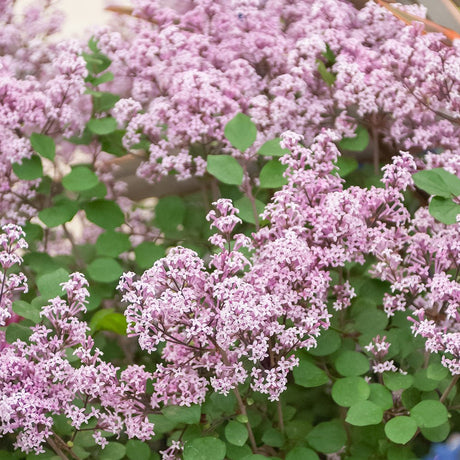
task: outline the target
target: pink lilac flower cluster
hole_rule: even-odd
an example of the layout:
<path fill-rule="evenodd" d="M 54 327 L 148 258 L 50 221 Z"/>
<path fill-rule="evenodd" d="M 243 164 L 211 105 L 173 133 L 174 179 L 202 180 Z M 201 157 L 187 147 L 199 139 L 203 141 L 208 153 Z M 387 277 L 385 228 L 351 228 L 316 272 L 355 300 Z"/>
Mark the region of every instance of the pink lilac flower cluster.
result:
<path fill-rule="evenodd" d="M 430 353 L 443 353 L 442 362 L 454 374 L 460 374 L 460 332 L 459 328 L 460 284 L 458 278 L 460 262 L 460 247 L 458 239 L 460 224 L 445 225 L 435 221 L 426 208 L 420 208 L 409 224 L 400 230 L 398 240 L 383 242 L 376 256 L 379 261 L 374 267 L 374 275 L 391 283 L 391 292 L 384 295 L 384 308 L 388 315 L 392 316 L 398 311 L 407 311 L 411 313 L 412 329 L 413 333 L 426 338 L 425 347 Z"/>
<path fill-rule="evenodd" d="M 0 224 L 12 222 L 23 225 L 37 213 L 35 202 L 38 180 L 32 181 L 19 180 L 12 170 L 12 165 L 29 158 L 33 153 L 29 137 L 32 132 L 47 134 L 55 137 L 70 136 L 81 131 L 88 117 L 88 110 L 81 103 L 88 98 L 84 95 L 87 72 L 78 42 L 74 41 L 63 42 L 57 45 L 47 41 L 48 36 L 56 32 L 61 22 L 61 13 L 49 7 L 50 2 L 40 1 L 28 6 L 23 12 L 18 12 L 13 0 L 2 1 L 0 12 L 0 175 L 2 179 L 0 183 Z"/>
<path fill-rule="evenodd" d="M 29 246 L 24 239 L 25 235 L 21 228 L 13 224 L 7 224 L 2 227 L 2 232 L 0 235 L 0 264 L 1 268 L 0 277 L 0 326 L 4 326 L 19 319 L 12 311 L 12 304 L 15 293 L 21 292 L 27 292 L 28 288 L 27 283 L 27 279 L 23 273 L 8 273 L 8 270 L 15 265 L 20 265 L 23 261 L 21 256 L 18 253 Z M 3 333 L 0 331 L 0 349 L 4 347 Z"/>
<path fill-rule="evenodd" d="M 209 239 L 219 250 L 212 257 L 207 271 L 204 262 L 191 250 L 179 247 L 171 250 L 167 257 L 157 262 L 138 279 L 133 272 L 124 274 L 119 286 L 123 293 L 123 300 L 129 304 L 126 310 L 128 333 L 138 337 L 140 347 L 149 352 L 156 350 L 160 343 L 165 342 L 162 354 L 166 364 L 158 366 L 154 373 L 154 395 L 151 402 L 153 407 L 163 404 L 189 405 L 203 402 L 209 385 L 219 393 L 226 394 L 250 378 L 254 390 L 269 394 L 270 399 L 277 399 L 286 386 L 286 376 L 298 360 L 289 353 L 301 344 L 312 347 L 315 338 L 309 336 L 318 334 L 318 320 L 313 317 L 293 329 L 277 321 L 283 314 L 282 306 L 276 296 L 261 291 L 242 274 L 246 270 L 250 270 L 250 263 L 240 250 L 249 246 L 249 239 L 241 234 L 231 235 L 235 227 L 240 221 L 230 200 L 221 199 L 216 204 L 216 210 L 209 213 L 208 218 L 217 232 Z"/>
<path fill-rule="evenodd" d="M 116 76 L 112 89 L 124 95 L 112 112 L 122 127 L 126 125 L 125 145 L 129 147 L 139 142 L 142 133 L 151 143 L 148 160 L 138 168 L 138 175 L 153 181 L 173 171 L 182 179 L 205 172 L 204 155 L 229 152 L 240 158 L 241 153 L 232 148 L 224 136 L 224 125 L 238 112 L 248 113 L 257 125 L 259 135 L 254 145 L 242 156 L 248 161 L 263 142 L 290 130 L 302 134 L 309 145 L 321 126 L 334 128 L 343 136 L 353 136 L 358 122 L 368 127 L 376 146 L 382 139 L 394 150 L 413 150 L 442 149 L 444 161 L 452 164 L 460 132 L 459 61 L 460 45 L 446 46 L 440 34 L 423 34 L 420 25 L 407 27 L 383 8 L 370 0 L 362 10 L 356 10 L 351 4 L 338 0 L 286 0 L 223 1 L 197 0 L 181 4 L 180 8 L 155 0 L 135 0 L 133 14 L 138 18 L 127 18 L 126 30 L 101 29 L 97 35 L 101 49 L 113 59 L 112 69 Z M 320 60 L 335 82 L 326 82 L 317 68 Z M 426 14 L 422 7 L 403 7 L 422 17 Z"/>
<path fill-rule="evenodd" d="M 15 446 L 25 452 L 43 453 L 43 444 L 49 439 L 51 443 L 56 435 L 53 431 L 53 415 L 64 414 L 76 432 L 91 421 L 94 428 L 94 440 L 103 447 L 108 443 L 100 432 L 104 431 L 119 435 L 124 431 L 129 438 L 136 437 L 145 441 L 153 436 L 153 424 L 148 421 L 146 407 L 146 382 L 151 376 L 142 366 L 130 365 L 120 373 L 118 368 L 102 360 L 100 350 L 94 347 L 93 339 L 87 335 L 89 329 L 86 323 L 78 319 L 79 315 L 86 311 L 85 305 L 88 295 L 86 279 L 79 273 L 73 273 L 68 282 L 62 284 L 67 300 L 58 297 L 51 299 L 41 312 L 42 322 L 31 328 L 32 332 L 28 343 L 18 339 L 0 352 L 0 434 L 17 433 Z M 74 354 L 79 366 L 72 364 L 70 358 Z"/>
<path fill-rule="evenodd" d="M 211 257 L 208 272 L 204 262 L 193 251 L 183 248 L 173 248 L 167 257 L 157 262 L 138 279 L 134 273 L 125 274 L 119 286 L 128 305 L 126 312 L 129 333 L 137 337 L 142 349 L 152 352 L 164 341 L 162 355 L 166 363 L 154 371 L 156 403 L 186 405 L 203 402 L 209 384 L 215 391 L 226 393 L 249 380 L 253 390 L 268 394 L 270 399 L 277 400 L 286 386 L 287 375 L 297 362 L 292 352 L 299 348 L 309 349 L 316 346 L 316 338 L 329 324 L 328 298 L 333 297 L 335 309 L 347 308 L 355 294 L 349 282 L 332 286 L 330 271 L 339 269 L 347 262 L 363 262 L 382 240 L 398 238 L 397 228 L 405 223 L 410 217 L 402 202 L 403 197 L 399 189 L 391 185 L 392 178 L 402 176 L 389 167 L 387 186 L 383 188 L 362 189 L 358 187 L 343 188 L 343 181 L 336 172 L 335 162 L 339 153 L 334 141 L 337 137 L 329 130 L 316 137 L 314 145 L 307 149 L 301 145 L 302 136 L 289 132 L 283 135 L 282 145 L 292 151 L 280 160 L 287 165 L 288 185 L 274 195 L 263 216 L 271 223 L 254 234 L 252 246 L 246 236 L 232 233 L 240 221 L 231 202 L 223 199 L 215 203 L 217 210 L 209 212 L 208 219 L 217 231 L 209 240 L 219 251 Z M 249 247 L 254 251 L 251 264 L 239 249 Z"/>
<path fill-rule="evenodd" d="M 372 371 L 375 373 L 382 373 L 388 371 L 395 372 L 399 371 L 393 360 L 386 360 L 385 357 L 388 353 L 389 348 L 391 344 L 386 341 L 386 336 L 381 337 L 376 335 L 372 340 L 364 349 L 373 356 Z"/>

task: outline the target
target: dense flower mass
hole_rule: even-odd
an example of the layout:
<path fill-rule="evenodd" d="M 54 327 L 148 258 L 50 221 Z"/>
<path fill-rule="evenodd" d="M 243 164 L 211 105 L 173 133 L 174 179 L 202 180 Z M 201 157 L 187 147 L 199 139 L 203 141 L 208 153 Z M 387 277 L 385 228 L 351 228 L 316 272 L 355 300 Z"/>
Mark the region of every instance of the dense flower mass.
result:
<path fill-rule="evenodd" d="M 163 8 L 158 1 L 135 1 L 134 15 L 142 18 L 127 21 L 125 33 L 104 28 L 98 35 L 99 45 L 114 61 L 113 66 L 126 97 L 116 104 L 113 113 L 121 125 L 128 128 L 123 142 L 128 146 L 136 145 L 143 136 L 150 142 L 149 157 L 138 170 L 139 175 L 152 181 L 173 171 L 181 178 L 205 174 L 203 156 L 225 150 L 240 156 L 224 138 L 224 126 L 240 110 L 251 116 L 260 131 L 257 141 L 244 155 L 247 162 L 262 143 L 288 130 L 301 133 L 309 144 L 322 126 L 334 128 L 342 135 L 352 137 L 358 123 L 368 127 L 376 146 L 383 140 L 387 150 L 401 149 L 418 151 L 443 149 L 443 157 L 452 164 L 459 134 L 459 100 L 458 41 L 447 47 L 441 34 L 423 34 L 420 26 L 406 27 L 386 10 L 369 0 L 361 11 L 340 0 L 258 1 L 193 1 L 183 8 Z M 423 17 L 425 13 L 422 7 L 410 6 L 409 11 Z"/>
<path fill-rule="evenodd" d="M 13 224 L 7 224 L 2 227 L 2 234 L 0 234 L 0 265 L 2 270 L 0 274 L 0 327 L 17 318 L 12 311 L 12 303 L 14 294 L 20 291 L 27 292 L 27 280 L 23 273 L 8 273 L 8 270 L 15 265 L 20 265 L 23 261 L 18 252 L 28 247 L 24 239 L 25 235 L 21 228 Z M 3 338 L 0 332 L 0 348 L 3 347 Z"/>
<path fill-rule="evenodd" d="M 0 356 L 0 386 L 1 390 L 0 435 L 17 432 L 16 447 L 26 452 L 44 452 L 43 443 L 53 437 L 53 415 L 64 414 L 76 431 L 93 420 L 94 438 L 102 447 L 108 442 L 101 434 L 101 430 L 117 434 L 125 430 L 129 437 L 148 439 L 153 435 L 153 424 L 148 421 L 144 411 L 145 384 L 150 375 L 139 365 L 130 366 L 119 375 L 116 367 L 102 360 L 100 350 L 94 347 L 94 340 L 87 335 L 88 325 L 77 317 L 84 311 L 88 295 L 86 279 L 79 273 L 74 273 L 63 286 L 67 299 L 55 297 L 40 311 L 44 322 L 32 328 L 28 342 L 18 340 L 3 349 Z M 71 361 L 73 356 L 81 363 L 76 368 Z"/>
<path fill-rule="evenodd" d="M 96 32 L 86 46 L 77 40 L 53 40 L 61 15 L 45 0 L 19 11 L 13 0 L 0 0 L 0 317 L 0 458 L 12 456 L 14 449 L 72 459 L 107 457 L 149 458 L 159 452 L 164 460 L 205 458 L 238 460 L 256 454 L 273 458 L 394 458 L 405 448 L 408 458 L 425 456 L 429 442 L 440 442 L 459 427 L 457 385 L 460 374 L 460 168 L 458 145 L 460 134 L 460 40 L 425 31 L 420 21 L 408 26 L 372 0 L 359 9 L 345 0 L 193 0 L 187 1 L 133 0 L 134 8 L 111 7 L 126 14 Z M 422 6 L 396 6 L 422 19 L 426 12 Z M 132 183 L 149 199 L 138 202 Z"/>

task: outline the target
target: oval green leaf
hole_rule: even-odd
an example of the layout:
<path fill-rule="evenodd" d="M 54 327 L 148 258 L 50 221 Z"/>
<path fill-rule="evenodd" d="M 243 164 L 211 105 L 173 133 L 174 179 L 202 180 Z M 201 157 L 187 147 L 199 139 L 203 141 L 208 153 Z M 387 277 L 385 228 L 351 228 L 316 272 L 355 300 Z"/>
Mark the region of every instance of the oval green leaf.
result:
<path fill-rule="evenodd" d="M 144 442 L 138 440 L 130 439 L 126 444 L 126 456 L 131 460 L 149 460 L 151 452 L 150 451 L 150 447 Z"/>
<path fill-rule="evenodd" d="M 383 415 L 383 409 L 376 404 L 370 401 L 361 401 L 351 406 L 347 413 L 346 419 L 345 420 L 352 425 L 357 426 L 363 426 L 374 425 L 378 424 L 382 421 Z"/>
<path fill-rule="evenodd" d="M 259 179 L 261 188 L 278 188 L 286 184 L 287 184 L 287 180 L 283 175 L 287 168 L 287 165 L 282 165 L 278 160 L 274 159 L 266 163 L 262 169 L 260 173 Z"/>
<path fill-rule="evenodd" d="M 56 148 L 54 139 L 49 136 L 42 134 L 36 133 L 32 133 L 30 140 L 33 149 L 43 157 L 53 161 L 55 157 Z"/>
<path fill-rule="evenodd" d="M 226 449 L 225 443 L 216 438 L 210 437 L 205 437 L 201 438 L 196 438 L 186 443 L 184 448 L 183 455 L 183 460 L 221 460 L 225 459 Z"/>
<path fill-rule="evenodd" d="M 253 207 L 251 201 L 248 197 L 244 196 L 235 202 L 235 206 L 239 211 L 238 216 L 244 221 L 252 224 L 256 224 L 256 218 L 254 214 Z M 259 200 L 255 199 L 256 212 L 258 216 L 263 212 L 265 208 L 265 204 Z"/>
<path fill-rule="evenodd" d="M 355 132 L 356 136 L 351 138 L 345 138 L 340 141 L 338 145 L 341 149 L 353 151 L 361 151 L 365 150 L 369 143 L 369 134 L 366 128 L 359 124 Z"/>
<path fill-rule="evenodd" d="M 420 428 L 434 428 L 440 426 L 448 421 L 448 412 L 444 404 L 439 401 L 433 400 L 423 400 L 416 405 L 410 410 L 410 414 L 415 420 Z"/>
<path fill-rule="evenodd" d="M 99 181 L 97 175 L 86 166 L 74 166 L 71 172 L 62 178 L 62 185 L 68 190 L 78 192 L 88 190 L 96 186 Z"/>
<path fill-rule="evenodd" d="M 107 118 L 90 119 L 87 124 L 88 129 L 93 133 L 99 135 L 105 135 L 114 132 L 117 128 L 117 124 L 116 120 L 112 117 L 105 117 Z"/>
<path fill-rule="evenodd" d="M 240 113 L 226 124 L 224 131 L 225 136 L 233 146 L 243 152 L 253 144 L 257 136 L 257 130 L 256 126 L 247 115 Z"/>
<path fill-rule="evenodd" d="M 120 265 L 115 259 L 106 257 L 102 257 L 96 259 L 89 264 L 87 268 L 89 277 L 95 281 L 100 282 L 106 283 L 111 282 L 118 280 L 123 273 L 123 269 Z"/>
<path fill-rule="evenodd" d="M 243 180 L 243 169 L 236 159 L 228 155 L 208 155 L 207 160 L 207 172 L 212 175 L 225 184 L 234 185 L 241 185 Z"/>
<path fill-rule="evenodd" d="M 119 206 L 114 201 L 102 199 L 98 199 L 87 203 L 83 206 L 88 220 L 105 229 L 112 229 L 121 226 L 124 221 L 124 215 Z"/>
<path fill-rule="evenodd" d="M 263 156 L 273 156 L 280 157 L 284 155 L 290 151 L 281 147 L 280 143 L 281 139 L 279 138 L 275 138 L 264 143 L 260 148 L 257 153 Z"/>
<path fill-rule="evenodd" d="M 342 448 L 347 442 L 347 435 L 345 430 L 341 423 L 336 421 L 329 422 L 323 422 L 314 427 L 309 433 L 306 438 L 308 442 L 313 448 L 319 452 L 327 454 L 336 452 Z"/>
<path fill-rule="evenodd" d="M 39 178 L 43 176 L 43 169 L 41 160 L 38 155 L 32 155 L 31 158 L 24 158 L 21 164 L 15 162 L 12 166 L 14 172 L 19 179 L 26 180 L 34 180 Z"/>
<path fill-rule="evenodd" d="M 293 371 L 294 379 L 295 383 L 301 386 L 306 387 L 315 387 L 320 386 L 328 382 L 329 378 L 323 370 L 319 368 L 309 361 L 301 359 L 298 367 L 295 367 Z"/>
<path fill-rule="evenodd" d="M 72 220 L 75 215 L 78 211 L 78 206 L 76 202 L 66 199 L 59 202 L 59 203 L 49 208 L 44 209 L 38 213 L 38 216 L 43 223 L 49 228 L 56 227 Z"/>
<path fill-rule="evenodd" d="M 332 399 L 339 405 L 345 407 L 349 407 L 361 401 L 367 400 L 371 392 L 370 386 L 363 378 L 357 377 L 346 377 L 348 378 L 339 379 L 335 382 L 332 388 Z"/>
<path fill-rule="evenodd" d="M 248 438 L 248 432 L 246 426 L 242 424 L 235 421 L 230 421 L 225 428 L 225 436 L 229 443 L 238 446 L 243 446 L 246 442 Z"/>
<path fill-rule="evenodd" d="M 96 248 L 97 254 L 101 256 L 116 257 L 122 253 L 130 250 L 131 246 L 130 240 L 128 235 L 111 230 L 108 230 L 99 236 L 96 242 Z"/>
<path fill-rule="evenodd" d="M 308 448 L 304 447 L 294 447 L 294 448 L 290 450 L 286 456 L 286 460 L 319 460 L 319 458 L 317 454 L 312 450 Z"/>
<path fill-rule="evenodd" d="M 460 178 L 442 168 L 435 168 L 430 170 L 425 170 L 415 173 L 412 177 L 416 186 L 433 196 L 438 196 L 448 198 L 460 195 Z"/>
<path fill-rule="evenodd" d="M 346 376 L 355 376 L 364 374 L 368 372 L 370 366 L 369 361 L 367 357 L 361 353 L 353 351 L 343 351 L 338 357 L 335 361 L 335 366 L 337 370 L 341 375 Z"/>
<path fill-rule="evenodd" d="M 405 444 L 410 441 L 415 434 L 417 430 L 417 424 L 412 417 L 404 416 L 398 416 L 389 420 L 385 425 L 384 429 L 385 433 L 389 440 L 398 444 Z"/>
<path fill-rule="evenodd" d="M 435 196 L 431 200 L 429 206 L 429 211 L 432 216 L 439 221 L 447 225 L 451 225 L 456 223 L 457 215 L 460 214 L 460 204 L 453 202 L 452 199 Z"/>

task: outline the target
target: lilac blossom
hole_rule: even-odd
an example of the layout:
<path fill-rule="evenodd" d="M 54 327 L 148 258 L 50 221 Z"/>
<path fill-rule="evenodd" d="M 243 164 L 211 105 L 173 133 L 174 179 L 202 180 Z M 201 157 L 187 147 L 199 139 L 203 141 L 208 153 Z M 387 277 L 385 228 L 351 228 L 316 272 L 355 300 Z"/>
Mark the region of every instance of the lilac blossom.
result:
<path fill-rule="evenodd" d="M 103 447 L 107 442 L 100 432 L 105 431 L 118 435 L 125 431 L 128 436 L 146 440 L 153 436 L 153 424 L 148 421 L 145 402 L 146 381 L 152 376 L 141 366 L 130 365 L 118 376 L 118 368 L 102 360 L 102 352 L 94 346 L 93 340 L 87 333 L 89 328 L 85 322 L 79 320 L 78 316 L 85 311 L 88 294 L 86 280 L 81 273 L 73 273 L 68 282 L 62 284 L 67 300 L 58 297 L 51 299 L 41 312 L 42 322 L 31 328 L 32 332 L 28 343 L 19 339 L 1 351 L 0 362 L 0 436 L 12 432 L 17 432 L 15 447 L 25 452 L 43 453 L 43 444 L 48 441 L 53 442 L 54 436 L 52 415 L 64 414 L 76 432 L 91 421 L 95 421 L 94 440 Z M 73 354 L 81 364 L 76 367 L 69 361 L 68 356 Z"/>

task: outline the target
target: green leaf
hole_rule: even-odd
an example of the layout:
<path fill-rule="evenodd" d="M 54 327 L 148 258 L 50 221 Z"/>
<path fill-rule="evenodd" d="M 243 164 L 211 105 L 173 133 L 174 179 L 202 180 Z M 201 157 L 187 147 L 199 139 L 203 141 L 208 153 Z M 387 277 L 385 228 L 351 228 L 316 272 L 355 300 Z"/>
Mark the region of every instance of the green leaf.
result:
<path fill-rule="evenodd" d="M 295 447 L 288 452 L 285 458 L 285 460 L 319 460 L 319 458 L 317 454 L 312 450 L 308 448 L 298 446 L 300 447 Z"/>
<path fill-rule="evenodd" d="M 51 189 L 51 187 L 53 183 L 52 179 L 48 176 L 47 177 L 46 175 L 41 178 L 40 183 L 37 187 L 36 189 L 37 193 L 45 195 L 50 195 Z"/>
<path fill-rule="evenodd" d="M 321 423 L 314 427 L 309 433 L 306 438 L 309 444 L 317 451 L 323 453 L 334 453 L 341 449 L 347 443 L 347 435 L 345 430 L 341 423 L 336 421 L 330 421 Z"/>
<path fill-rule="evenodd" d="M 248 438 L 248 432 L 246 426 L 242 424 L 235 421 L 230 421 L 225 428 L 225 436 L 228 442 L 237 446 L 243 446 L 246 442 Z"/>
<path fill-rule="evenodd" d="M 112 230 L 108 230 L 97 237 L 96 248 L 97 254 L 101 256 L 116 257 L 120 254 L 127 251 L 131 250 L 131 244 L 128 235 Z"/>
<path fill-rule="evenodd" d="M 111 64 L 111 60 L 106 56 L 99 51 L 95 51 L 92 55 L 84 52 L 82 55 L 86 63 L 86 66 L 90 74 L 98 74 L 102 72 L 108 68 Z"/>
<path fill-rule="evenodd" d="M 425 170 L 415 173 L 412 177 L 416 186 L 431 195 L 436 196 L 440 196 L 445 198 L 449 198 L 460 195 L 460 178 L 453 174 L 441 168 L 437 168 L 429 170 Z"/>
<path fill-rule="evenodd" d="M 185 217 L 186 209 L 184 200 L 177 196 L 167 196 L 160 199 L 155 207 L 155 223 L 162 231 L 167 232 L 175 231 L 179 225 L 182 225 Z"/>
<path fill-rule="evenodd" d="M 68 190 L 78 192 L 90 189 L 97 185 L 99 181 L 97 175 L 86 166 L 74 166 L 71 172 L 62 178 L 62 185 Z"/>
<path fill-rule="evenodd" d="M 119 206 L 114 201 L 103 199 L 98 199 L 87 203 L 83 206 L 88 220 L 105 229 L 112 229 L 121 226 L 124 221 L 124 215 Z"/>
<path fill-rule="evenodd" d="M 298 367 L 295 367 L 293 371 L 294 379 L 295 383 L 301 386 L 306 387 L 315 387 L 323 385 L 329 381 L 327 374 L 322 370 L 309 361 L 301 359 Z"/>
<path fill-rule="evenodd" d="M 285 441 L 284 438 L 283 434 L 277 430 L 273 428 L 269 428 L 263 433 L 262 438 L 262 442 L 267 445 L 274 447 L 278 447 L 279 448 L 283 446 Z"/>
<path fill-rule="evenodd" d="M 413 376 L 408 374 L 406 375 L 396 372 L 383 372 L 383 378 L 385 386 L 392 391 L 396 391 L 402 389 L 406 389 L 412 386 L 413 382 Z"/>
<path fill-rule="evenodd" d="M 113 73 L 111 72 L 106 72 L 98 77 L 92 78 L 91 78 L 90 82 L 93 86 L 97 86 L 103 83 L 113 81 L 114 77 Z"/>
<path fill-rule="evenodd" d="M 455 203 L 452 199 L 444 198 L 436 196 L 431 199 L 429 206 L 429 211 L 432 216 L 440 222 L 448 225 L 455 224 L 457 215 L 460 214 L 460 204 Z"/>
<path fill-rule="evenodd" d="M 50 299 L 55 297 L 65 295 L 60 284 L 68 281 L 69 277 L 69 272 L 62 268 L 60 268 L 52 272 L 48 273 L 41 276 L 37 279 L 37 286 L 41 296 L 46 299 Z"/>
<path fill-rule="evenodd" d="M 224 130 L 224 134 L 228 141 L 236 148 L 243 152 L 253 144 L 257 136 L 257 130 L 256 126 L 246 114 L 239 113 L 227 123 Z"/>
<path fill-rule="evenodd" d="M 30 267 L 34 271 L 38 274 L 42 274 L 53 271 L 57 270 L 60 266 L 53 258 L 46 253 L 35 252 L 31 252 L 24 255 L 24 263 Z"/>
<path fill-rule="evenodd" d="M 90 119 L 87 124 L 88 129 L 93 133 L 99 135 L 105 135 L 109 134 L 113 132 L 117 129 L 117 124 L 116 120 L 112 117 L 104 117 L 106 118 L 93 119 L 95 118 Z"/>
<path fill-rule="evenodd" d="M 414 418 L 420 428 L 434 428 L 439 426 L 443 424 L 448 421 L 448 412 L 444 404 L 439 401 L 435 400 L 424 400 L 419 403 L 413 407 L 410 411 L 410 415 Z"/>
<path fill-rule="evenodd" d="M 177 424 L 169 420 L 165 417 L 163 415 L 157 414 L 149 414 L 148 416 L 148 420 L 152 423 L 154 424 L 154 430 L 156 434 L 160 434 L 167 433 L 171 432 L 176 426 Z"/>
<path fill-rule="evenodd" d="M 346 377 L 348 378 L 339 379 L 335 382 L 332 388 L 332 399 L 339 405 L 345 407 L 349 407 L 361 401 L 368 399 L 371 391 L 370 386 L 363 378 L 357 377 Z"/>
<path fill-rule="evenodd" d="M 40 225 L 31 223 L 32 222 L 27 222 L 24 226 L 24 231 L 26 234 L 25 240 L 30 244 L 36 241 L 40 241 L 43 237 L 43 233 L 44 235 L 43 229 Z"/>
<path fill-rule="evenodd" d="M 120 96 L 107 92 L 93 92 L 89 93 L 93 95 L 93 110 L 96 112 L 105 112 L 113 108 L 115 104 L 120 100 Z"/>
<path fill-rule="evenodd" d="M 43 176 L 43 171 L 41 159 L 38 155 L 32 155 L 30 159 L 24 158 L 21 164 L 15 162 L 12 166 L 14 172 L 19 179 L 26 180 L 34 180 L 39 178 Z"/>
<path fill-rule="evenodd" d="M 247 457 L 253 454 L 252 453 L 251 448 L 247 445 L 245 445 L 241 447 L 233 445 L 229 443 L 226 446 L 226 459 L 231 460 L 241 460 L 246 457 Z M 0 460 L 2 460 L 1 458 L 0 456 Z"/>
<path fill-rule="evenodd" d="M 126 335 L 127 322 L 125 317 L 123 314 L 116 312 L 112 309 L 101 309 L 94 314 L 91 319 L 90 324 L 91 331 L 95 332 L 100 330 L 116 332 L 119 335 Z"/>
<path fill-rule="evenodd" d="M 418 389 L 422 391 L 431 391 L 435 390 L 438 386 L 439 382 L 438 380 L 430 379 L 427 375 L 427 369 L 421 369 L 414 373 L 414 381 L 413 386 Z"/>
<path fill-rule="evenodd" d="M 96 259 L 89 264 L 87 268 L 90 278 L 95 281 L 107 283 L 112 282 L 118 280 L 123 273 L 123 269 L 120 265 L 115 259 L 107 257 L 101 257 Z"/>
<path fill-rule="evenodd" d="M 33 149 L 39 154 L 43 157 L 53 161 L 55 157 L 56 148 L 54 139 L 49 136 L 42 134 L 36 133 L 32 133 L 30 140 Z"/>
<path fill-rule="evenodd" d="M 144 442 L 138 440 L 130 439 L 126 444 L 126 456 L 131 460 L 149 460 L 150 456 L 150 449 L 149 445 Z"/>
<path fill-rule="evenodd" d="M 329 355 L 333 353 L 339 349 L 342 343 L 340 335 L 332 329 L 328 329 L 322 333 L 317 339 L 317 347 L 309 350 L 308 351 L 311 355 L 316 356 L 325 356 Z"/>
<path fill-rule="evenodd" d="M 341 375 L 346 376 L 353 376 L 360 375 L 364 374 L 368 372 L 370 367 L 368 358 L 361 353 L 353 351 L 343 351 L 338 357 L 335 361 L 335 366 L 337 370 Z"/>
<path fill-rule="evenodd" d="M 105 184 L 101 182 L 98 182 L 97 185 L 89 189 L 82 191 L 79 192 L 80 197 L 79 201 L 83 201 L 94 198 L 104 198 L 107 194 L 107 188 Z"/>
<path fill-rule="evenodd" d="M 449 373 L 448 369 L 440 363 L 436 362 L 430 364 L 427 369 L 427 377 L 434 380 L 440 381 L 448 377 Z"/>
<path fill-rule="evenodd" d="M 287 184 L 287 180 L 283 175 L 287 168 L 287 165 L 281 164 L 278 160 L 274 159 L 266 163 L 260 172 L 260 176 L 259 176 L 261 188 L 278 188 L 286 184 Z"/>
<path fill-rule="evenodd" d="M 243 180 L 243 169 L 236 159 L 229 155 L 208 155 L 207 160 L 207 172 L 212 175 L 225 184 L 236 185 L 241 185 Z"/>
<path fill-rule="evenodd" d="M 239 211 L 238 216 L 244 221 L 253 224 L 256 222 L 251 201 L 248 197 L 245 196 L 234 202 L 235 206 Z M 265 208 L 265 204 L 259 200 L 255 199 L 255 205 L 258 216 L 263 212 Z"/>
<path fill-rule="evenodd" d="M 383 409 L 376 404 L 370 401 L 361 401 L 351 406 L 347 413 L 346 422 L 356 426 L 365 426 L 378 424 L 382 421 L 383 415 Z"/>
<path fill-rule="evenodd" d="M 339 167 L 338 172 L 339 176 L 343 178 L 347 176 L 349 174 L 357 169 L 358 169 L 358 163 L 356 159 L 348 157 L 340 156 L 337 160 L 336 165 Z"/>
<path fill-rule="evenodd" d="M 263 156 L 273 156 L 280 157 L 284 155 L 290 151 L 281 147 L 280 143 L 281 139 L 279 138 L 275 138 L 264 143 L 260 148 L 257 153 Z"/>
<path fill-rule="evenodd" d="M 378 332 L 384 329 L 387 325 L 389 321 L 387 315 L 382 311 L 378 309 L 374 308 L 369 308 L 357 315 L 355 319 L 355 326 L 356 330 L 362 333 L 369 333 Z"/>
<path fill-rule="evenodd" d="M 43 223 L 49 228 L 56 227 L 72 220 L 75 215 L 78 211 L 78 207 L 77 203 L 71 200 L 67 199 L 63 199 L 53 206 L 49 208 L 44 209 L 38 213 L 38 216 Z"/>
<path fill-rule="evenodd" d="M 117 130 L 109 134 L 98 137 L 101 143 L 101 147 L 103 151 L 114 155 L 120 157 L 128 153 L 123 145 L 123 138 L 125 134 L 125 130 Z"/>
<path fill-rule="evenodd" d="M 32 333 L 31 329 L 19 323 L 11 323 L 6 327 L 5 334 L 5 338 L 8 343 L 13 343 L 18 339 L 25 342 L 28 340 Z"/>
<path fill-rule="evenodd" d="M 414 387 L 410 387 L 402 392 L 401 396 L 401 400 L 405 408 L 410 410 L 413 407 L 421 400 L 421 392 L 415 388 Z"/>
<path fill-rule="evenodd" d="M 367 129 L 361 125 L 358 125 L 355 132 L 356 136 L 352 138 L 343 138 L 338 144 L 341 149 L 353 151 L 361 151 L 365 150 L 369 143 L 369 135 Z"/>
<path fill-rule="evenodd" d="M 116 442 L 109 442 L 108 445 L 99 453 L 98 451 L 97 458 L 100 460 L 122 460 L 126 453 L 126 448 L 123 444 Z"/>
<path fill-rule="evenodd" d="M 415 434 L 417 430 L 417 424 L 412 417 L 404 416 L 398 416 L 391 419 L 386 423 L 384 428 L 386 436 L 393 442 L 400 444 L 405 444 L 410 441 Z"/>
<path fill-rule="evenodd" d="M 76 145 L 88 145 L 92 142 L 93 137 L 92 133 L 86 128 L 85 129 L 80 137 L 78 136 L 72 136 L 66 140 Z"/>
<path fill-rule="evenodd" d="M 449 422 L 445 422 L 445 423 L 437 427 L 433 428 L 422 428 L 421 431 L 422 435 L 428 440 L 432 442 L 438 442 L 436 443 L 442 442 L 446 440 L 450 432 L 451 428 Z"/>
<path fill-rule="evenodd" d="M 136 261 L 140 268 L 145 269 L 152 267 L 155 261 L 165 256 L 165 247 L 156 244 L 152 242 L 143 242 L 134 249 Z"/>
<path fill-rule="evenodd" d="M 201 405 L 193 405 L 189 407 L 181 406 L 168 406 L 163 408 L 162 412 L 167 419 L 171 421 L 176 423 L 195 424 L 199 423 L 201 415 Z"/>
<path fill-rule="evenodd" d="M 371 383 L 370 388 L 371 392 L 370 393 L 369 400 L 373 402 L 382 408 L 382 409 L 387 410 L 393 407 L 393 400 L 392 395 L 390 391 L 388 391 L 386 387 L 380 384 L 376 383 Z"/>
<path fill-rule="evenodd" d="M 36 307 L 24 301 L 18 300 L 13 302 L 12 307 L 13 312 L 14 312 L 22 317 L 30 320 L 36 323 L 40 323 L 41 319 L 40 315 L 41 309 L 40 307 Z"/>
<path fill-rule="evenodd" d="M 186 442 L 183 453 L 183 460 L 222 460 L 225 458 L 226 450 L 226 445 L 221 440 L 211 437 L 204 437 L 200 438 L 196 438 L 189 442 Z"/>
<path fill-rule="evenodd" d="M 329 71 L 326 66 L 324 62 L 320 60 L 317 60 L 317 68 L 323 80 L 330 86 L 334 84 L 336 79 L 336 75 Z"/>

